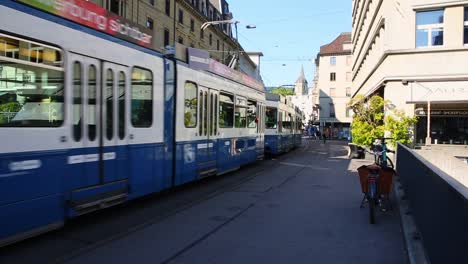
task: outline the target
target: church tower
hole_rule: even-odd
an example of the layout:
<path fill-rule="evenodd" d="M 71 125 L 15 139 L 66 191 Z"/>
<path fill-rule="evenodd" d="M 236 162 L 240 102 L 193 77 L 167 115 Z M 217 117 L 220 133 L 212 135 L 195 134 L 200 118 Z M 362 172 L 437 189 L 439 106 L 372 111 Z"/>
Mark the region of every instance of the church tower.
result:
<path fill-rule="evenodd" d="M 295 83 L 295 95 L 298 96 L 308 95 L 308 83 L 305 77 L 303 66 L 302 66 L 300 74 L 296 82 Z"/>

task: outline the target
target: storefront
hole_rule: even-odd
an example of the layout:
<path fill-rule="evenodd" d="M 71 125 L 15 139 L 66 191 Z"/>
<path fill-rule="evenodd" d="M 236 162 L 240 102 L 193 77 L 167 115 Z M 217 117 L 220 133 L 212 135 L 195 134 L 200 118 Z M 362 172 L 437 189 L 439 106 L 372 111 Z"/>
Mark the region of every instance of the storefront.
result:
<path fill-rule="evenodd" d="M 468 145 L 468 81 L 448 81 L 446 82 L 414 82 L 410 84 L 411 90 L 411 98 L 407 103 L 415 104 L 415 110 L 414 114 L 419 118 L 415 128 L 414 139 L 417 145 L 430 144 L 445 144 Z"/>
<path fill-rule="evenodd" d="M 431 110 L 430 119 L 430 128 L 431 144 L 445 144 L 468 145 L 468 107 L 467 109 L 449 110 Z M 427 109 L 416 108 L 415 115 L 418 116 L 418 121 L 416 127 L 416 132 L 415 137 L 417 144 L 424 144 L 427 136 L 427 123 L 428 125 Z"/>
<path fill-rule="evenodd" d="M 350 123 L 342 123 L 335 119 L 337 121 L 336 122 L 329 120 L 321 121 L 320 124 L 320 131 L 323 132 L 327 127 L 329 130 L 331 139 L 349 139 L 350 137 Z"/>

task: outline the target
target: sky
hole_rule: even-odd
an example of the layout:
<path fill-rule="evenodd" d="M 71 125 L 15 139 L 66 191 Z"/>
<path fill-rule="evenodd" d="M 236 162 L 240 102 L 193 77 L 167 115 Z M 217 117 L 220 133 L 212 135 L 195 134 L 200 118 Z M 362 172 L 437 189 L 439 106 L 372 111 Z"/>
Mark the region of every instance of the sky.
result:
<path fill-rule="evenodd" d="M 352 0 L 289 0 L 285 1 L 273 0 L 227 0 L 235 20 L 241 21 L 238 25 L 238 39 L 245 51 L 258 51 L 263 52 L 260 71 L 264 82 L 266 86 L 277 86 L 294 83 L 298 77 L 303 64 L 305 75 L 311 87 L 315 70 L 314 60 L 321 46 L 331 43 L 341 32 L 351 32 L 351 18 Z M 255 25 L 256 29 L 247 29 L 246 25 Z"/>

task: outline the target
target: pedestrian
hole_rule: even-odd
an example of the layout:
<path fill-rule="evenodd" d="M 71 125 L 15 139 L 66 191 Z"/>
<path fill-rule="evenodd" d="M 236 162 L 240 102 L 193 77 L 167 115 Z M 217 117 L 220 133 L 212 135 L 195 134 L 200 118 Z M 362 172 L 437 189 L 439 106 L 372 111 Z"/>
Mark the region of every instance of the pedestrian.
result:
<path fill-rule="evenodd" d="M 321 132 L 318 130 L 316 130 L 316 132 L 315 136 L 316 140 L 320 140 L 321 136 Z"/>
<path fill-rule="evenodd" d="M 313 126 L 309 126 L 309 139 L 313 139 L 312 138 L 315 132 L 315 130 Z"/>
<path fill-rule="evenodd" d="M 326 139 L 328 138 L 330 133 L 328 128 L 325 128 L 324 132 L 323 133 L 323 142 L 326 143 Z"/>

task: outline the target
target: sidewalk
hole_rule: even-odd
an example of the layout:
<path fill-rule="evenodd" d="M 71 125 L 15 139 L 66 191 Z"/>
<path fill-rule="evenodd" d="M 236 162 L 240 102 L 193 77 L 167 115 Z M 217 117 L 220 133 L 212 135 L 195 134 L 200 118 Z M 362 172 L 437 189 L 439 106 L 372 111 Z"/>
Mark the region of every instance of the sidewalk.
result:
<path fill-rule="evenodd" d="M 377 215 L 377 225 L 368 224 L 368 210 L 359 208 L 362 197 L 356 170 L 364 162 L 346 159 L 346 142 L 330 141 L 324 144 L 319 141 L 306 141 L 304 148 L 274 160 L 264 161 L 266 170 L 250 180 L 229 191 L 225 192 L 144 229 L 105 244 L 83 255 L 68 259 L 67 263 L 306 263 L 327 263 L 391 264 L 406 263 L 398 213 L 396 209 L 392 212 Z"/>

